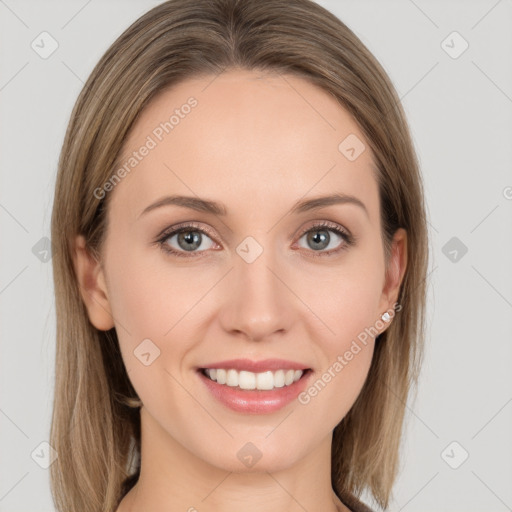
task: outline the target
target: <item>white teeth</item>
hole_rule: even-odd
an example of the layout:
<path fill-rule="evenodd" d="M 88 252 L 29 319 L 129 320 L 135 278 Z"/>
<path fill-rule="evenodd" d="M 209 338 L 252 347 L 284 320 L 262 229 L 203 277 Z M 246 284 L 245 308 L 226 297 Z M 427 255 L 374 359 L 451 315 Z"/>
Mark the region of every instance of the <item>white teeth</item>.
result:
<path fill-rule="evenodd" d="M 274 373 L 274 387 L 283 387 L 285 384 L 285 374 L 284 370 L 279 370 Z"/>
<path fill-rule="evenodd" d="M 238 384 L 241 389 L 251 390 L 256 388 L 256 374 L 246 371 L 241 371 L 238 376 Z"/>
<path fill-rule="evenodd" d="M 303 374 L 303 370 L 295 370 L 291 369 L 287 370 L 268 371 L 260 373 L 255 373 L 247 371 L 239 371 L 232 369 L 206 369 L 205 374 L 212 380 L 220 384 L 224 384 L 233 387 L 238 387 L 245 390 L 271 390 L 275 388 L 280 388 L 284 386 L 288 386 L 300 379 Z"/>
<path fill-rule="evenodd" d="M 219 384 L 226 384 L 226 370 L 224 369 L 219 369 L 215 370 L 210 370 L 211 373 L 212 371 L 216 372 L 216 377 L 214 377 L 214 376 L 210 374 L 210 378 L 214 380 L 216 379 Z"/>
<path fill-rule="evenodd" d="M 231 369 L 227 371 L 226 381 L 226 385 L 234 387 L 238 386 L 238 373 L 235 369 Z"/>
<path fill-rule="evenodd" d="M 256 387 L 261 390 L 272 390 L 275 385 L 275 378 L 270 370 L 266 372 L 256 374 Z"/>

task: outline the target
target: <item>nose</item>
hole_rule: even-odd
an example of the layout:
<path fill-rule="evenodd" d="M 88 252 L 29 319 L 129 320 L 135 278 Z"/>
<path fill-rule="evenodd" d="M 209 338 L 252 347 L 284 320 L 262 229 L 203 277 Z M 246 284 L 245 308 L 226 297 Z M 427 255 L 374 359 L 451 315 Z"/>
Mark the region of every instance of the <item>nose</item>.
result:
<path fill-rule="evenodd" d="M 234 267 L 227 277 L 224 287 L 224 299 L 220 307 L 219 318 L 223 329 L 230 334 L 253 341 L 261 341 L 289 331 L 296 317 L 297 300 L 287 282 L 287 272 L 271 257 L 270 251 L 265 251 L 254 261 L 249 263 L 237 255 L 234 260 Z"/>

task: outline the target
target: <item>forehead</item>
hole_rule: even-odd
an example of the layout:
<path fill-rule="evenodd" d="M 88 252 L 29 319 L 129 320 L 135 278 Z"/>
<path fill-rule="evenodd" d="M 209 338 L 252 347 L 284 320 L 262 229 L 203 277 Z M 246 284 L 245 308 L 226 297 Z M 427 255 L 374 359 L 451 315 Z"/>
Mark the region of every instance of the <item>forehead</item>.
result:
<path fill-rule="evenodd" d="M 113 191 L 112 202 L 129 209 L 126 213 L 134 217 L 150 202 L 165 195 L 184 193 L 221 201 L 234 209 L 244 207 L 257 211 L 290 206 L 302 197 L 337 192 L 358 196 L 366 205 L 371 217 L 378 214 L 378 192 L 373 171 L 373 158 L 369 147 L 355 120 L 334 98 L 322 89 L 297 76 L 262 73 L 257 71 L 231 70 L 221 74 L 186 80 L 159 94 L 139 116 L 125 143 L 118 167 L 125 166 L 125 176 Z M 353 146 L 358 153 L 365 148 L 355 160 L 347 157 L 346 148 Z"/>

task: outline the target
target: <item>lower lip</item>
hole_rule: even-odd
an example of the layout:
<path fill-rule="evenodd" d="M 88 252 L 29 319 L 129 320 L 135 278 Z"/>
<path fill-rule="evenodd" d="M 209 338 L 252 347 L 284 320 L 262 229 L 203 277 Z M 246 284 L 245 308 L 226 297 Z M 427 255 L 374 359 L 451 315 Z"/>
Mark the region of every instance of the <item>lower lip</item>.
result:
<path fill-rule="evenodd" d="M 299 380 L 288 386 L 285 386 L 271 390 L 243 390 L 237 387 L 228 386 L 224 384 L 219 384 L 205 376 L 201 371 L 198 371 L 199 376 L 216 399 L 229 408 L 237 412 L 253 414 L 260 414 L 271 413 L 280 410 L 294 400 L 305 387 L 311 371 L 305 372 Z"/>

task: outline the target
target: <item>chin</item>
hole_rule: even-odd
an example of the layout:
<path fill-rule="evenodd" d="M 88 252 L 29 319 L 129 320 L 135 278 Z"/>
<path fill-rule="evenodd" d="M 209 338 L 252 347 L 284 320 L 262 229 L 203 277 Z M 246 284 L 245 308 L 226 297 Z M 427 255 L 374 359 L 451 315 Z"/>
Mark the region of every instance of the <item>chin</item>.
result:
<path fill-rule="evenodd" d="M 290 468 L 306 454 L 307 444 L 304 439 L 298 441 L 288 436 L 277 436 L 272 440 L 273 433 L 266 439 L 268 430 L 260 436 L 254 435 L 249 435 L 232 439 L 213 453 L 205 447 L 205 452 L 195 454 L 209 464 L 225 471 L 240 473 L 275 472 Z M 284 442 L 285 437 L 289 442 Z"/>

